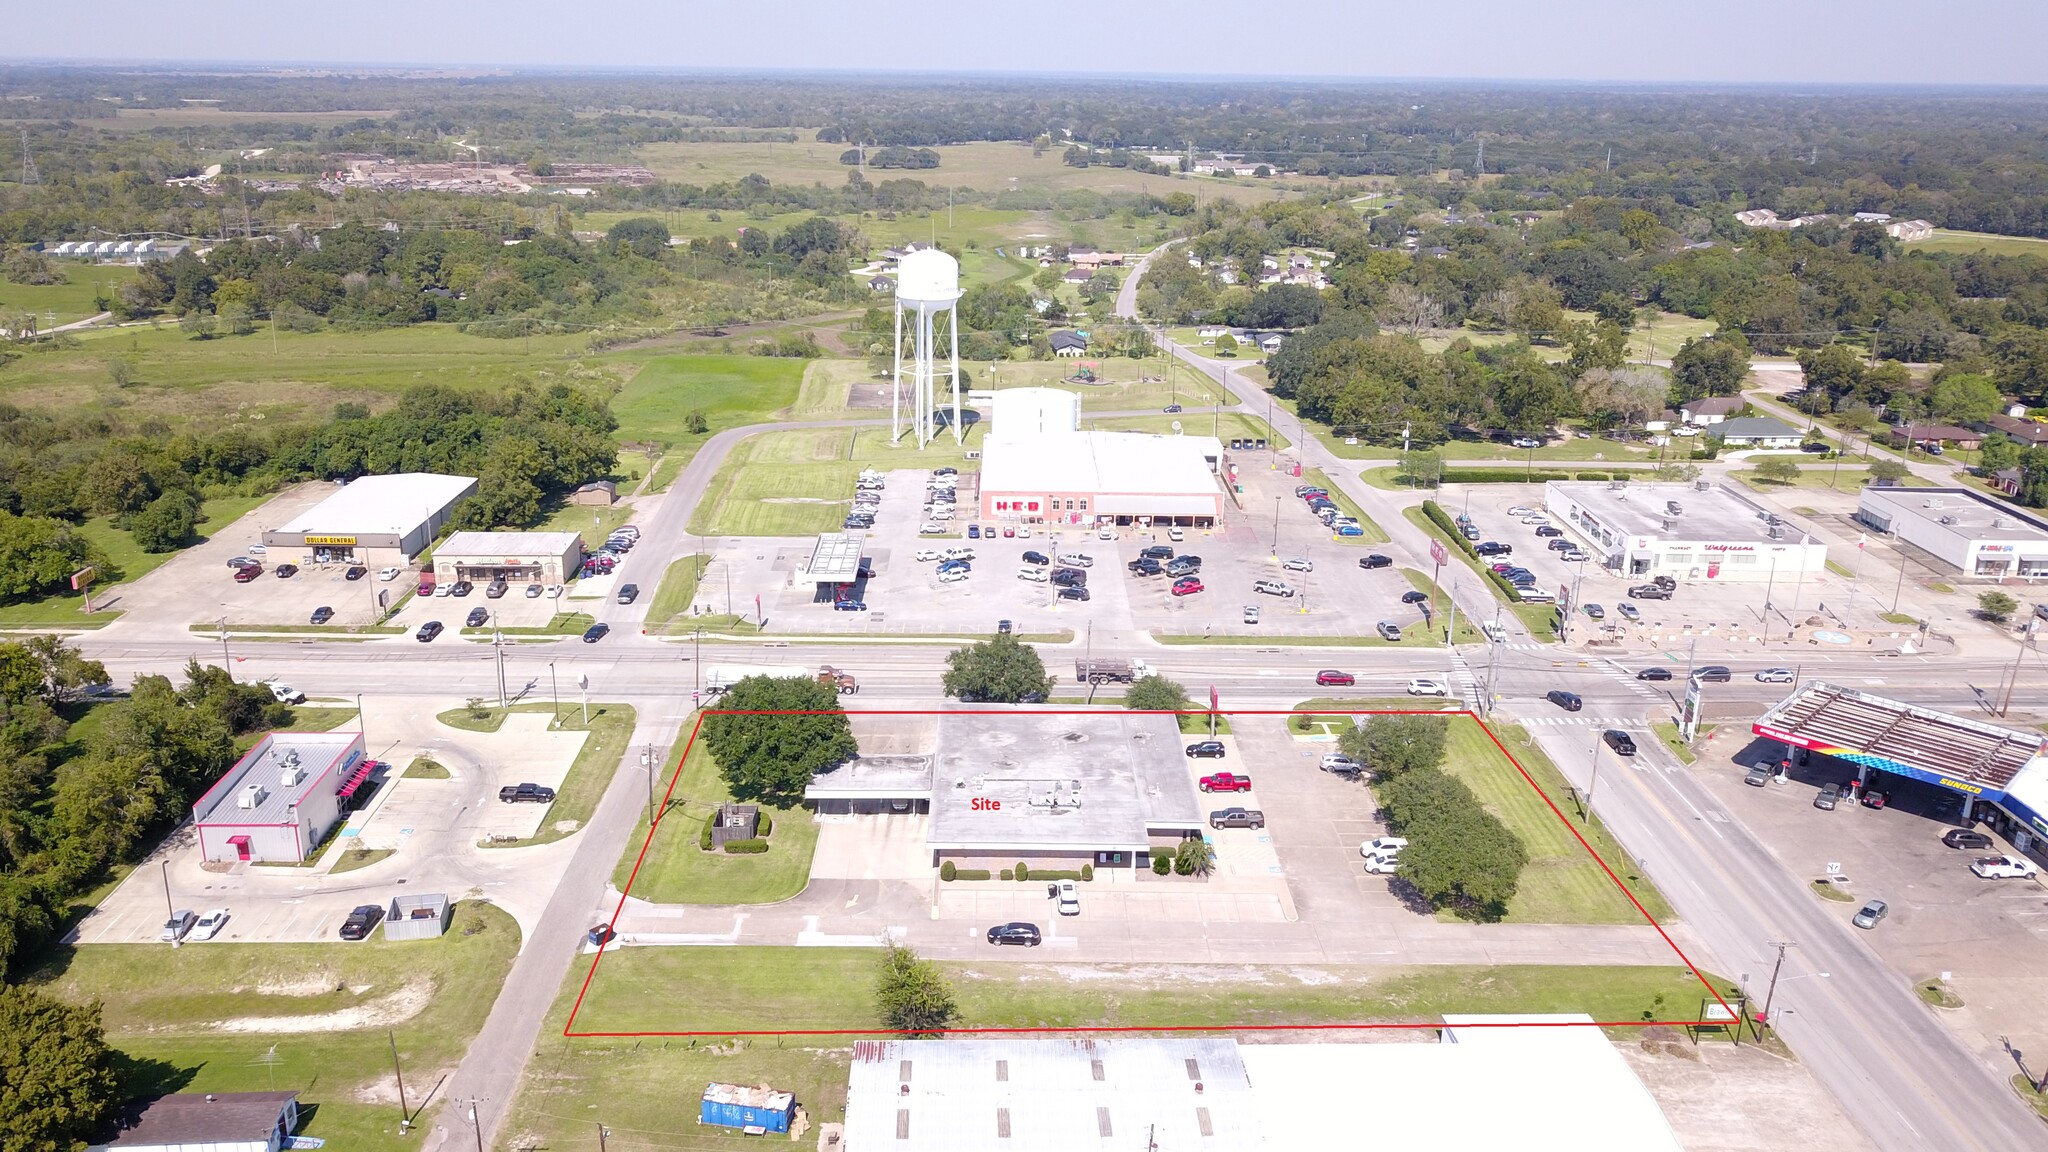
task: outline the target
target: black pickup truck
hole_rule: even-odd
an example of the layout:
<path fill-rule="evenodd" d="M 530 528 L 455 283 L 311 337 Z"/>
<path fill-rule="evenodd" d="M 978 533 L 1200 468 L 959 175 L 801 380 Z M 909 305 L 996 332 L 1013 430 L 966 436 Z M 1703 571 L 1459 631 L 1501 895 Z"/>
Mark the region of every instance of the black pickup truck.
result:
<path fill-rule="evenodd" d="M 501 788 L 498 796 L 502 803 L 552 803 L 556 797 L 554 789 L 530 783 L 523 783 L 516 785 L 508 785 Z"/>

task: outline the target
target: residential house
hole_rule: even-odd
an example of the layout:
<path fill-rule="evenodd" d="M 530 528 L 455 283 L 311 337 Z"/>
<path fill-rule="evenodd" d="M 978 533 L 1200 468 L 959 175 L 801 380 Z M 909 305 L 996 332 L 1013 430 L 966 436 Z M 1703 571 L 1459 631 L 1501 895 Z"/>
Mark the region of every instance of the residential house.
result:
<path fill-rule="evenodd" d="M 1854 221 L 1861 223 L 1872 223 L 1885 224 L 1892 220 L 1891 214 L 1879 212 L 1858 212 L 1854 214 Z"/>
<path fill-rule="evenodd" d="M 1094 273 L 1087 269 L 1076 267 L 1067 271 L 1062 277 L 1063 282 L 1078 285 L 1085 284 L 1092 279 Z"/>
<path fill-rule="evenodd" d="M 1302 254 L 1296 254 L 1289 257 L 1288 265 L 1290 270 L 1304 270 L 1313 267 L 1313 262 L 1309 256 Z"/>
<path fill-rule="evenodd" d="M 1931 222 L 1921 219 L 1886 224 L 1886 233 L 1902 243 L 1928 239 L 1933 236 L 1935 229 Z"/>
<path fill-rule="evenodd" d="M 867 282 L 869 288 L 876 293 L 892 291 L 896 282 L 887 276 L 877 275 Z"/>
<path fill-rule="evenodd" d="M 1987 431 L 1994 429 L 2004 433 L 2015 442 L 2025 447 L 2048 447 L 2048 422 L 2042 422 L 2006 415 L 1995 415 L 1988 420 L 1982 428 Z"/>
<path fill-rule="evenodd" d="M 1439 246 L 1432 246 L 1424 250 L 1424 254 L 1432 258 L 1441 260 L 1450 256 L 1451 252 L 1447 247 Z"/>
<path fill-rule="evenodd" d="M 297 1091 L 229 1093 L 174 1093 L 154 1099 L 110 1140 L 90 1145 L 90 1152 L 279 1152 L 298 1125 Z"/>
<path fill-rule="evenodd" d="M 1762 208 L 1735 213 L 1735 218 L 1737 222 L 1749 227 L 1766 227 L 1776 222 L 1778 218 L 1774 210 Z"/>
<path fill-rule="evenodd" d="M 572 494 L 568 502 L 575 505 L 608 506 L 617 503 L 617 485 L 611 480 L 601 480 L 580 485 Z"/>
<path fill-rule="evenodd" d="M 1267 270 L 1277 270 L 1281 267 L 1277 258 L 1272 256 L 1262 256 L 1260 259 L 1261 268 Z"/>
<path fill-rule="evenodd" d="M 1076 331 L 1062 330 L 1051 333 L 1049 339 L 1054 355 L 1058 357 L 1079 357 L 1086 354 L 1088 345 L 1086 338 Z"/>
<path fill-rule="evenodd" d="M 2023 481 L 2024 473 L 2018 466 L 1994 472 L 1990 479 L 1993 485 L 2008 496 L 2016 499 L 2019 496 Z"/>
<path fill-rule="evenodd" d="M 1230 329 L 1226 326 L 1210 324 L 1202 326 L 1197 329 L 1197 337 L 1205 344 L 1213 344 L 1220 336 L 1230 333 Z"/>
<path fill-rule="evenodd" d="M 1916 425 L 1894 426 L 1888 430 L 1889 439 L 1896 445 L 1903 447 L 1909 436 L 1914 444 L 1922 446 L 1934 444 L 1966 450 L 1975 450 L 1981 446 L 1983 434 L 1971 429 L 1952 425 Z"/>
<path fill-rule="evenodd" d="M 1821 213 L 1802 215 L 1788 222 L 1790 227 L 1812 227 L 1832 222 L 1834 218 L 1833 214 Z"/>
<path fill-rule="evenodd" d="M 1798 448 L 1804 439 L 1798 431 L 1777 419 L 1769 417 L 1743 417 L 1725 420 L 1715 429 L 1726 447 L 1774 448 Z"/>
<path fill-rule="evenodd" d="M 1718 424 L 1746 408 L 1746 401 L 1738 396 L 1699 398 L 1681 405 L 1680 414 L 1685 424 L 1702 425 Z"/>

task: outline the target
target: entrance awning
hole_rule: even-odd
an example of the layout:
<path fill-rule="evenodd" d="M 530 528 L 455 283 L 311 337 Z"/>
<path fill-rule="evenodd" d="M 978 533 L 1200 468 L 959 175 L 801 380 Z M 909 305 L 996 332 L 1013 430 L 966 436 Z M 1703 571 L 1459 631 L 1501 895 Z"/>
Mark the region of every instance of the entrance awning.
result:
<path fill-rule="evenodd" d="M 228 845 L 239 848 L 247 848 L 251 843 L 251 838 L 246 835 L 235 835 L 228 838 Z"/>
<path fill-rule="evenodd" d="M 379 762 L 366 760 L 348 777 L 337 791 L 337 795 L 344 799 L 351 798 L 371 776 L 379 765 Z"/>

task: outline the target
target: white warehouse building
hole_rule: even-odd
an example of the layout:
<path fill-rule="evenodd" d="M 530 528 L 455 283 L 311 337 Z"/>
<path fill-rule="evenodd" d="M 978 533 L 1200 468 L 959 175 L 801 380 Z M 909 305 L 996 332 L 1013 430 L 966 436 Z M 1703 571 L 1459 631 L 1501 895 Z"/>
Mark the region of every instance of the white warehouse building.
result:
<path fill-rule="evenodd" d="M 1544 511 L 1579 541 L 1600 565 L 1620 576 L 1759 582 L 1821 574 L 1826 566 L 1827 544 L 1724 485 L 1644 484 L 1551 481 L 1545 485 Z"/>
<path fill-rule="evenodd" d="M 1888 534 L 1941 560 L 1963 576 L 1996 579 L 2014 577 L 2037 579 L 2048 577 L 2048 520 L 2014 505 L 1965 488 L 1866 487 L 1860 496 L 1856 519 L 1878 532 Z"/>

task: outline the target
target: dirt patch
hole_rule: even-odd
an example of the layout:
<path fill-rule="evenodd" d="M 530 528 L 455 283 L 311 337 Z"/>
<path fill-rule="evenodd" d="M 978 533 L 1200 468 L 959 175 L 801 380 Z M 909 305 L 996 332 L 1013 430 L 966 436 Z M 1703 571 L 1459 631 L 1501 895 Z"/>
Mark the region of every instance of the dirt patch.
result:
<path fill-rule="evenodd" d="M 220 1022 L 213 1026 L 220 1031 L 240 1033 L 291 1033 L 347 1031 L 357 1029 L 387 1027 L 409 1020 L 423 1011 L 431 999 L 433 988 L 431 982 L 407 985 L 391 993 L 360 1005 L 325 1013 L 295 1016 L 245 1017 Z"/>
<path fill-rule="evenodd" d="M 553 826 L 554 830 L 564 833 L 574 833 L 580 826 L 580 821 L 574 820 L 560 820 L 554 822 Z"/>
<path fill-rule="evenodd" d="M 333 970 L 314 970 L 285 978 L 267 979 L 253 986 L 235 987 L 234 992 L 252 992 L 266 996 L 305 997 L 322 995 L 334 992 L 341 987 Z"/>

